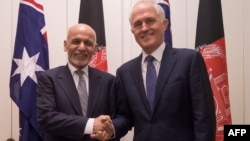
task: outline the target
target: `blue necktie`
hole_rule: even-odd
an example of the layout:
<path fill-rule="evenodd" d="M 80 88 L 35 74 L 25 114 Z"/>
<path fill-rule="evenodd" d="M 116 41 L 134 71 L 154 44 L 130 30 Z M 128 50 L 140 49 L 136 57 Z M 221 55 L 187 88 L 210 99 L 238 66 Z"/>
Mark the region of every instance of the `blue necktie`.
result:
<path fill-rule="evenodd" d="M 152 111 L 153 111 L 153 105 L 154 99 L 155 89 L 157 77 L 156 72 L 155 66 L 153 64 L 154 57 L 150 55 L 148 55 L 145 59 L 146 62 L 147 60 L 147 65 L 146 80 L 146 88 L 148 100 Z"/>
<path fill-rule="evenodd" d="M 86 116 L 87 110 L 88 100 L 88 96 L 86 87 L 86 83 L 83 77 L 83 71 L 79 70 L 77 70 L 76 73 L 77 74 L 79 75 L 79 80 L 77 89 L 79 96 L 79 98 L 81 106 L 83 116 Z"/>

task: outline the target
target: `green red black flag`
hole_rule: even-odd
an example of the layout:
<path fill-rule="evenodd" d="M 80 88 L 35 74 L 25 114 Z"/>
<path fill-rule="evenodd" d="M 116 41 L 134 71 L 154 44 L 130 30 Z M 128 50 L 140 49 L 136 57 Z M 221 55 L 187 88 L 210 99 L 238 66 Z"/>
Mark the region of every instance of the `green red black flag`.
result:
<path fill-rule="evenodd" d="M 81 0 L 80 7 L 79 19 L 79 23 L 85 23 L 91 26 L 96 32 L 98 47 L 99 45 L 98 52 L 92 58 L 91 63 L 90 61 L 90 66 L 97 68 L 104 71 L 107 71 L 107 66 L 106 47 L 105 29 L 104 20 L 103 7 L 102 0 Z"/>
<path fill-rule="evenodd" d="M 196 37 L 195 47 L 202 55 L 205 61 L 210 79 L 210 81 L 213 91 L 215 107 L 216 107 L 217 128 L 216 135 L 216 141 L 223 141 L 224 130 L 223 127 L 226 124 L 231 124 L 231 115 L 229 95 L 228 74 L 227 70 L 226 53 L 224 33 L 223 21 L 221 5 L 221 0 L 200 0 L 199 7 L 197 24 Z"/>

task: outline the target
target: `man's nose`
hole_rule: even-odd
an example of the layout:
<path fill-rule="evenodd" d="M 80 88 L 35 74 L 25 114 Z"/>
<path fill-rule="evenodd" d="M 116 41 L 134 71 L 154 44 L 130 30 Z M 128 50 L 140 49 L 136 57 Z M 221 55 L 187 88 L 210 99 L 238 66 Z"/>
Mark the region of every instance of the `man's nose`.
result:
<path fill-rule="evenodd" d="M 82 42 L 84 41 L 80 42 L 79 47 L 79 49 L 85 49 L 86 47 L 84 42 Z"/>
<path fill-rule="evenodd" d="M 148 26 L 144 21 L 142 24 L 142 29 L 143 31 L 148 30 Z"/>

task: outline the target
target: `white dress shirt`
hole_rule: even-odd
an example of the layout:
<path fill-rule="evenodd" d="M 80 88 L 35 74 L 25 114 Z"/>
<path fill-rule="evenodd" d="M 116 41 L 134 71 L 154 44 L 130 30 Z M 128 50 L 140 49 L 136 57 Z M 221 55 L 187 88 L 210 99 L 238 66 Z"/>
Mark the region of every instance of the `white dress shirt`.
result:
<path fill-rule="evenodd" d="M 145 61 L 145 58 L 149 55 L 153 56 L 156 59 L 153 62 L 154 65 L 156 70 L 157 78 L 158 76 L 160 67 L 163 53 L 165 48 L 165 43 L 163 42 L 155 51 L 150 54 L 146 54 L 143 50 L 142 53 L 142 59 L 141 66 L 142 70 L 143 82 L 146 89 L 146 79 L 147 65 L 147 61 Z"/>
<path fill-rule="evenodd" d="M 87 122 L 85 127 L 84 134 L 92 134 L 93 132 L 94 118 L 89 118 Z M 77 70 L 72 64 L 68 63 L 69 69 L 73 77 L 76 88 L 78 87 L 79 77 L 76 73 L 76 69 Z M 85 65 L 87 66 L 83 68 L 82 71 L 84 72 L 83 75 L 84 79 L 86 83 L 87 92 L 89 95 L 89 82 L 88 65 Z"/>

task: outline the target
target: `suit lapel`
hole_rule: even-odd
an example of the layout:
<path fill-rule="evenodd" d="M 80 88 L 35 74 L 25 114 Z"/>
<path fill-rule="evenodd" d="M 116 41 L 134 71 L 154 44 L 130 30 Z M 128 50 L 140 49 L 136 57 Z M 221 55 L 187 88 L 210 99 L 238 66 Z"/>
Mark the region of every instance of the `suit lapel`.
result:
<path fill-rule="evenodd" d="M 167 47 L 165 47 L 165 48 L 161 62 L 160 68 L 159 72 L 158 77 L 156 88 L 155 98 L 154 103 L 154 109 L 156 109 L 157 105 L 159 102 L 160 98 L 162 94 L 162 91 L 166 82 L 171 74 L 173 69 L 176 62 L 175 50 L 171 48 Z"/>
<path fill-rule="evenodd" d="M 131 73 L 131 75 L 133 79 L 135 85 L 138 91 L 137 93 L 140 95 L 141 99 L 146 108 L 146 109 L 150 115 L 151 114 L 152 114 L 149 103 L 148 104 L 148 100 L 146 94 L 145 88 L 143 83 L 142 72 L 141 65 L 142 55 L 141 55 L 135 59 L 133 66 L 130 73 Z"/>
<path fill-rule="evenodd" d="M 101 80 L 99 80 L 103 77 L 97 73 L 96 72 L 93 68 L 89 67 L 89 100 L 88 105 L 87 116 L 89 116 L 93 115 L 95 108 L 96 105 L 101 93 L 100 91 L 102 86 L 101 84 Z"/>
<path fill-rule="evenodd" d="M 80 103 L 78 95 L 74 81 L 70 71 L 68 67 L 69 66 L 66 66 L 62 68 L 60 73 L 59 74 L 57 78 L 59 83 L 59 84 L 65 93 L 67 97 L 71 103 L 73 108 L 76 112 L 77 114 L 82 115 Z"/>

